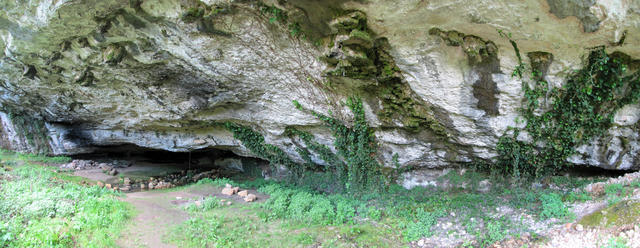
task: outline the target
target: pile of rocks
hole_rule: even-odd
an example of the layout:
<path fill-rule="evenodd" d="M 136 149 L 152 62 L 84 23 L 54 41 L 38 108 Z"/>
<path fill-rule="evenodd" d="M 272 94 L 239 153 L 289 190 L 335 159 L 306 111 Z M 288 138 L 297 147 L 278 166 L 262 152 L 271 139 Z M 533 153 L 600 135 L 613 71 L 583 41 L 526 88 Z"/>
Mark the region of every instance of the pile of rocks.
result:
<path fill-rule="evenodd" d="M 606 185 L 615 184 L 622 184 L 623 186 L 627 186 L 634 182 L 640 182 L 640 170 L 639 172 L 629 173 L 619 177 L 610 179 L 605 182 L 599 182 L 590 184 L 585 187 L 585 191 L 589 193 L 593 196 L 599 196 L 604 195 Z M 634 191 L 634 195 L 640 194 L 640 191 Z"/>
<path fill-rule="evenodd" d="M 122 160 L 115 160 L 109 163 L 98 162 L 91 160 L 83 160 L 77 159 L 65 164 L 61 165 L 60 168 L 64 169 L 81 170 L 94 169 L 98 168 L 102 169 L 104 173 L 114 176 L 118 174 L 117 168 L 126 168 L 131 166 L 133 162 Z"/>
<path fill-rule="evenodd" d="M 206 171 L 196 170 L 184 170 L 180 172 L 169 174 L 160 178 L 152 177 L 148 179 L 135 181 L 125 176 L 121 185 L 117 185 L 105 184 L 101 182 L 98 182 L 98 186 L 104 187 L 109 186 L 106 188 L 117 190 L 128 192 L 128 191 L 141 190 L 164 189 L 173 188 L 177 186 L 185 185 L 189 183 L 193 183 L 205 178 L 216 178 L 220 176 L 220 171 L 216 169 Z M 104 164 L 100 164 L 102 171 L 113 176 L 118 174 L 116 167 Z"/>
<path fill-rule="evenodd" d="M 148 185 L 148 189 L 166 189 L 176 187 L 176 185 L 175 185 L 170 182 L 160 179 L 150 178 Z"/>
<path fill-rule="evenodd" d="M 226 184 L 225 188 L 220 192 L 224 195 L 232 196 L 232 195 L 236 194 L 244 199 L 245 202 L 252 202 L 256 200 L 257 200 L 257 196 L 248 192 L 248 190 L 244 190 L 240 191 L 239 187 L 234 187 L 230 184 Z"/>
<path fill-rule="evenodd" d="M 101 164 L 91 160 L 72 160 L 70 163 L 64 164 L 60 166 L 60 168 L 67 169 L 78 170 L 91 169 L 96 168 L 100 166 L 100 165 Z"/>

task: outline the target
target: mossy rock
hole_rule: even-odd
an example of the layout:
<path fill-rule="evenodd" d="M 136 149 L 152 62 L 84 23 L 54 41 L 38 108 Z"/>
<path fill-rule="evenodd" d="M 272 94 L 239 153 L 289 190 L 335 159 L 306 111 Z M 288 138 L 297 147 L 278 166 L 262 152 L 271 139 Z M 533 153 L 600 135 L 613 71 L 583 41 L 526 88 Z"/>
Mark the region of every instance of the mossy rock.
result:
<path fill-rule="evenodd" d="M 125 48 L 119 45 L 115 44 L 110 45 L 104 49 L 103 54 L 103 61 L 108 64 L 116 64 L 122 61 L 126 54 L 126 52 Z"/>
<path fill-rule="evenodd" d="M 582 218 L 578 223 L 585 226 L 596 227 L 598 226 L 603 227 L 618 226 L 631 224 L 636 223 L 640 220 L 640 202 L 634 201 L 623 201 L 595 212 Z"/>
<path fill-rule="evenodd" d="M 331 24 L 331 29 L 332 27 L 334 33 L 347 33 L 353 30 L 364 30 L 367 26 L 366 21 L 367 23 L 367 18 L 365 13 L 359 11 L 355 11 L 347 15 L 339 17 L 333 20 Z"/>
<path fill-rule="evenodd" d="M 342 44 L 346 46 L 354 46 L 352 45 L 360 46 L 366 49 L 370 49 L 373 48 L 373 41 L 371 37 L 367 32 L 355 29 L 351 31 L 348 39 L 343 41 Z"/>

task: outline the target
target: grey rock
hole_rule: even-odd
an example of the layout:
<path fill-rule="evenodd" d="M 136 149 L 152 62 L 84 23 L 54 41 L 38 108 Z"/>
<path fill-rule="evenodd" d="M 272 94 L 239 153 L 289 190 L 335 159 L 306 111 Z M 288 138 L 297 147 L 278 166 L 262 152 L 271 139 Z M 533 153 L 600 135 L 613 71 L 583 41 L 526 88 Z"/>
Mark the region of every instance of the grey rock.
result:
<path fill-rule="evenodd" d="M 380 83 L 371 79 L 353 80 L 325 75 L 330 65 L 321 59 L 366 61 L 354 46 L 368 49 L 373 45 L 366 37 L 354 38 L 344 33 L 332 49 L 292 37 L 287 27 L 270 23 L 250 1 L 230 1 L 237 9 L 228 14 L 216 16 L 210 23 L 185 23 L 180 17 L 190 6 L 179 0 L 145 1 L 138 6 L 124 0 L 56 1 L 33 0 L 24 2 L 4 1 L 0 14 L 0 64 L 1 146 L 18 151 L 62 155 L 89 153 L 106 146 L 130 144 L 148 148 L 185 152 L 205 148 L 220 148 L 244 156 L 255 156 L 218 123 L 229 121 L 245 124 L 264 135 L 266 142 L 277 146 L 297 161 L 302 162 L 294 143 L 284 132 L 286 127 L 295 126 L 314 134 L 319 143 L 331 146 L 334 137 L 313 115 L 294 109 L 292 99 L 317 112 L 333 114 L 348 123 L 351 115 L 347 108 L 336 107 L 350 95 L 342 92 L 328 93 L 326 83 L 376 88 Z M 521 53 L 544 51 L 554 55 L 545 77 L 555 88 L 563 85 L 566 72 L 580 67 L 586 48 L 618 42 L 626 29 L 626 42 L 609 50 L 622 52 L 634 58 L 640 58 L 639 43 L 640 8 L 636 2 L 626 5 L 611 5 L 598 1 L 547 1 L 548 7 L 535 0 L 515 1 L 459 1 L 454 9 L 449 1 L 391 1 L 374 0 L 356 4 L 340 2 L 334 6 L 357 11 L 333 21 L 331 17 L 313 16 L 308 19 L 319 34 L 338 32 L 347 24 L 358 28 L 365 15 L 367 28 L 388 41 L 388 54 L 394 61 L 410 93 L 446 127 L 448 137 L 438 137 L 429 130 L 410 131 L 399 119 L 386 123 L 377 114 L 384 107 L 378 95 L 363 99 L 366 115 L 380 145 L 379 161 L 395 168 L 394 153 L 399 166 L 430 170 L 465 164 L 477 159 L 494 160 L 497 140 L 509 127 L 523 125 L 515 122 L 523 97 L 521 82 L 510 74 L 518 62 L 509 42 L 496 32 L 497 26 L 518 41 Z M 640 139 L 636 128 L 640 109 L 630 105 L 619 111 L 615 118 L 615 126 L 589 144 L 579 148 L 580 153 L 569 160 L 574 163 L 611 169 L 640 169 Z M 498 51 L 490 69 L 474 66 L 464 51 L 469 45 L 450 46 L 439 37 L 427 33 L 433 26 L 475 36 L 487 47 L 489 40 Z M 287 1 L 289 5 L 277 5 L 290 10 L 298 8 L 312 14 L 327 4 L 320 0 L 305 6 L 304 1 Z M 403 175 L 407 187 L 430 184 L 430 174 L 419 180 L 419 176 Z M 225 166 L 242 170 L 241 164 L 229 162 Z M 312 161 L 322 164 L 320 157 L 312 153 Z M 24 133 L 37 133 L 30 142 Z M 203 1 L 210 6 L 221 1 Z M 266 175 L 281 173 L 264 171 Z M 579 17 L 577 22 L 567 16 Z"/>

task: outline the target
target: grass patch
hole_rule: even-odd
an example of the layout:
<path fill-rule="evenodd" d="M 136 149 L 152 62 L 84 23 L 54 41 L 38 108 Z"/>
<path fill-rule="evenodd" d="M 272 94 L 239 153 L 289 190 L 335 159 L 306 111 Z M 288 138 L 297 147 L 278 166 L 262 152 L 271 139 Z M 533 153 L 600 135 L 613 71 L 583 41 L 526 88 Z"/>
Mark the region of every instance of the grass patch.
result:
<path fill-rule="evenodd" d="M 509 237 L 530 231 L 527 226 L 507 216 L 495 217 L 496 208 L 505 206 L 537 216 L 540 221 L 554 218 L 559 222 L 569 221 L 574 218 L 568 207 L 568 203 L 588 199 L 589 195 L 581 191 L 566 190 L 591 181 L 564 177 L 555 180 L 562 185 L 561 189 L 548 189 L 531 190 L 529 186 L 534 181 L 514 185 L 507 180 L 493 179 L 491 192 L 483 193 L 475 191 L 479 182 L 489 176 L 475 171 L 470 171 L 462 175 L 449 173 L 441 178 L 452 184 L 466 187 L 456 187 L 445 189 L 430 187 L 407 190 L 397 185 L 391 185 L 387 191 L 362 193 L 341 193 L 329 194 L 314 190 L 323 187 L 311 186 L 306 187 L 290 183 L 260 180 L 248 181 L 224 179 L 203 180 L 199 183 L 222 187 L 227 183 L 244 188 L 258 188 L 259 192 L 270 195 L 269 199 L 261 205 L 256 217 L 263 223 L 301 223 L 318 227 L 347 226 L 355 226 L 352 235 L 359 238 L 357 227 L 368 225 L 378 226 L 382 225 L 397 238 L 405 242 L 435 235 L 444 235 L 442 228 L 434 228 L 439 222 L 458 222 L 469 233 L 476 237 L 474 246 L 485 247 Z M 299 240 L 311 240 L 303 235 L 299 235 Z M 315 237 L 315 242 L 329 242 Z M 456 230 L 445 230 L 447 236 Z M 319 179 L 322 174 L 308 176 Z M 451 217 L 450 213 L 455 213 L 456 217 Z"/>
<path fill-rule="evenodd" d="M 320 244 L 324 247 L 367 247 L 373 244 L 377 247 L 396 247 L 402 241 L 398 235 L 391 232 L 387 229 L 379 228 L 368 223 L 354 225 L 350 224 L 332 225 L 315 224 L 293 219 L 265 219 L 269 211 L 256 205 L 233 205 L 208 210 L 206 211 L 190 212 L 191 218 L 169 232 L 165 240 L 180 247 L 307 247 Z"/>
<path fill-rule="evenodd" d="M 72 177 L 57 173 L 46 167 L 27 163 L 8 172 L 4 170 L 0 171 L 6 180 L 0 182 L 0 214 L 0 247 L 116 247 L 115 240 L 120 232 L 119 228 L 131 215 L 131 208 L 125 203 L 120 201 L 116 198 L 117 194 L 99 187 L 87 187 L 64 180 Z"/>

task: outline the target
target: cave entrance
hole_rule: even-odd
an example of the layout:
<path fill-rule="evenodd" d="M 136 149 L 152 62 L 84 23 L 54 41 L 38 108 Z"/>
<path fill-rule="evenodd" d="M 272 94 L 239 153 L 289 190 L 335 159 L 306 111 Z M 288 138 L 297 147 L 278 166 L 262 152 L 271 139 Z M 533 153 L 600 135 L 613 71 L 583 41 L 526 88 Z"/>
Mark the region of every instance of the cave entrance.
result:
<path fill-rule="evenodd" d="M 239 156 L 230 151 L 213 148 L 207 148 L 186 152 L 175 152 L 148 148 L 127 144 L 123 145 L 98 147 L 91 153 L 71 156 L 74 161 L 62 167 L 69 169 L 75 169 L 75 175 L 108 184 L 113 187 L 118 186 L 120 190 L 129 191 L 163 188 L 169 188 L 196 182 L 202 179 L 239 176 L 250 178 L 262 177 L 262 169 L 269 163 L 259 159 Z"/>

